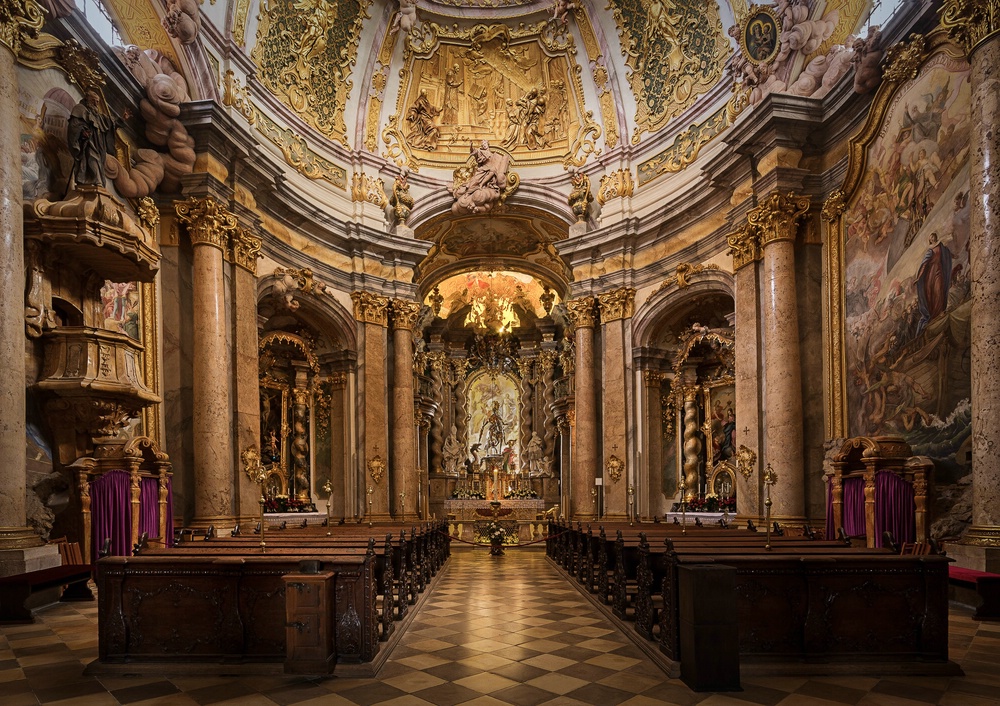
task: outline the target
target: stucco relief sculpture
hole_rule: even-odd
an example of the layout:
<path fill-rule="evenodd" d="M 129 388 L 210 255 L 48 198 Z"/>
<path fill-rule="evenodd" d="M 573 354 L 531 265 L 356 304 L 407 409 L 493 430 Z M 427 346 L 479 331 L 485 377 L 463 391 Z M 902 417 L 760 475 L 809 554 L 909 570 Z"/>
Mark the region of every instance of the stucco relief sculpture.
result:
<path fill-rule="evenodd" d="M 881 43 L 881 32 L 878 26 L 869 27 L 867 34 L 864 38 L 858 37 L 853 41 L 853 47 L 852 63 L 855 68 L 854 91 L 861 95 L 877 88 L 881 81 L 881 62 L 883 54 Z"/>
<path fill-rule="evenodd" d="M 431 104 L 425 90 L 421 90 L 416 100 L 406 113 L 406 120 L 408 127 L 406 135 L 411 146 L 424 149 L 432 150 L 436 149 L 440 133 L 440 129 L 436 122 L 437 117 L 441 114 L 441 109 Z"/>
<path fill-rule="evenodd" d="M 403 166 L 400 170 L 399 174 L 395 177 L 389 202 L 391 207 L 394 218 L 397 224 L 406 225 L 408 219 L 414 204 L 414 200 L 409 191 L 409 185 L 408 181 L 409 167 Z"/>
<path fill-rule="evenodd" d="M 399 10 L 394 17 L 390 30 L 393 34 L 401 30 L 404 35 L 409 34 L 420 27 L 417 12 L 416 0 L 400 0 L 399 5 Z"/>
<path fill-rule="evenodd" d="M 170 36 L 176 38 L 184 45 L 192 44 L 196 39 L 201 27 L 201 19 L 197 0 L 168 0 L 166 14 L 162 22 L 164 28 Z"/>
<path fill-rule="evenodd" d="M 453 213 L 469 213 L 476 214 L 490 211 L 500 205 L 515 188 L 519 180 L 511 184 L 508 174 L 510 156 L 504 152 L 494 151 L 487 140 L 483 140 L 478 148 L 474 149 L 466 167 L 456 171 L 456 177 L 451 188 L 451 192 L 455 200 L 451 209 Z"/>
<path fill-rule="evenodd" d="M 571 176 L 571 189 L 568 200 L 571 209 L 579 224 L 586 221 L 588 217 L 594 197 L 591 191 L 591 183 L 589 177 L 574 167 L 570 167 L 569 172 Z"/>

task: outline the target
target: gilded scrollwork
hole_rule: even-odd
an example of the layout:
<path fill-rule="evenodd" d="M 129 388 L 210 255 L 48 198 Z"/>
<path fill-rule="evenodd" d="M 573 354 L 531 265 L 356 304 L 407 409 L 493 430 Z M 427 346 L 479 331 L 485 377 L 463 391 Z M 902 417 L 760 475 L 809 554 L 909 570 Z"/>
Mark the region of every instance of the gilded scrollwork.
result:
<path fill-rule="evenodd" d="M 565 303 L 567 311 L 567 316 L 575 328 L 591 328 L 594 326 L 596 317 L 596 303 L 594 297 L 586 296 L 568 300 Z"/>
<path fill-rule="evenodd" d="M 603 206 L 611 200 L 617 198 L 628 198 L 632 196 L 635 188 L 635 184 L 630 169 L 620 168 L 602 176 L 597 197 L 598 202 Z"/>
<path fill-rule="evenodd" d="M 320 156 L 310 149 L 306 141 L 296 133 L 289 129 L 281 127 L 262 112 L 256 111 L 255 127 L 258 131 L 280 149 L 287 163 L 307 178 L 315 180 L 323 179 L 336 187 L 346 191 L 347 175 L 346 169 Z"/>
<path fill-rule="evenodd" d="M 598 295 L 599 309 L 602 323 L 607 323 L 612 321 L 631 318 L 633 316 L 636 290 L 630 287 L 623 287 Z"/>
<path fill-rule="evenodd" d="M 421 305 L 417 302 L 399 299 L 393 299 L 390 304 L 392 328 L 397 329 L 412 330 L 416 324 L 420 317 Z"/>
<path fill-rule="evenodd" d="M 947 30 L 950 37 L 970 56 L 977 46 L 1000 31 L 1000 0 L 946 0 L 941 7 L 941 26 Z"/>
<path fill-rule="evenodd" d="M 324 0 L 297 0 L 261 4 L 256 44 L 250 56 L 258 67 L 261 83 L 309 124 L 325 135 L 347 146 L 347 130 L 344 114 L 353 83 L 350 78 L 355 61 L 363 21 L 367 18 L 371 0 L 343 0 L 339 2 Z"/>
<path fill-rule="evenodd" d="M 784 240 L 794 240 L 799 221 L 808 211 L 810 204 L 810 197 L 798 196 L 793 193 L 784 194 L 779 192 L 772 192 L 762 203 L 747 214 L 747 222 L 749 226 L 758 230 L 762 248 L 773 241 Z"/>
<path fill-rule="evenodd" d="M 8 47 L 16 56 L 20 53 L 22 42 L 25 38 L 36 38 L 44 22 L 44 12 L 40 5 L 34 0 L 3 0 L 0 4 L 0 43 Z"/>
<path fill-rule="evenodd" d="M 916 78 L 920 68 L 926 57 L 926 40 L 922 35 L 914 34 L 906 41 L 897 43 L 887 49 L 885 55 L 883 76 L 884 80 L 899 83 Z"/>
<path fill-rule="evenodd" d="M 382 180 L 375 176 L 365 174 L 362 172 L 353 174 L 352 181 L 352 200 L 356 202 L 366 202 L 371 203 L 381 208 L 385 208 L 389 204 L 389 200 L 385 192 Z"/>
<path fill-rule="evenodd" d="M 185 226 L 193 244 L 197 245 L 204 244 L 211 245 L 225 251 L 229 249 L 229 239 L 238 226 L 235 216 L 210 195 L 200 200 L 192 196 L 186 201 L 175 203 L 175 211 L 180 222 Z"/>
<path fill-rule="evenodd" d="M 388 297 L 363 291 L 355 291 L 351 295 L 354 305 L 354 316 L 357 321 L 384 326 L 388 326 L 388 316 L 390 301 Z"/>
<path fill-rule="evenodd" d="M 665 173 L 679 172 L 696 160 L 702 148 L 725 130 L 731 124 L 728 107 L 723 107 L 702 122 L 694 125 L 677 135 L 670 147 L 640 164 L 637 170 L 638 184 L 642 186 Z"/>
<path fill-rule="evenodd" d="M 227 70 L 224 75 L 222 84 L 223 94 L 222 99 L 223 105 L 235 108 L 252 126 L 255 121 L 256 111 L 250 101 L 248 88 L 243 86 L 232 70 Z"/>
<path fill-rule="evenodd" d="M 638 105 L 632 142 L 637 143 L 642 132 L 659 130 L 671 119 L 682 112 L 721 79 L 730 45 L 724 33 L 717 5 L 690 0 L 667 2 L 663 0 L 611 0 L 609 4 L 613 11 L 627 65 L 632 69 L 628 78 Z"/>
<path fill-rule="evenodd" d="M 140 224 L 152 233 L 155 233 L 156 228 L 160 222 L 160 215 L 159 210 L 154 200 L 147 196 L 138 199 L 137 206 L 137 214 Z"/>

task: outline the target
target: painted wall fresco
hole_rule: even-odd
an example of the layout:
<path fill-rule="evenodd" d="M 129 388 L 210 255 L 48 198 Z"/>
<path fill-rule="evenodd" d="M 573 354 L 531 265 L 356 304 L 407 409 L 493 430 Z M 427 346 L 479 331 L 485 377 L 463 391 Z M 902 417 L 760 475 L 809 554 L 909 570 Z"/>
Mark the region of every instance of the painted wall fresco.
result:
<path fill-rule="evenodd" d="M 141 310 L 140 293 L 136 283 L 132 282 L 117 283 L 106 280 L 101 290 L 101 298 L 103 321 L 104 328 L 120 333 L 124 333 L 137 341 L 141 341 L 141 334 L 140 318 Z"/>
<path fill-rule="evenodd" d="M 67 128 L 70 114 L 77 101 L 63 87 L 48 88 L 39 78 L 40 72 L 21 72 L 19 99 L 22 184 L 24 200 L 34 200 L 52 193 L 62 197 L 72 166 L 72 158 L 67 147 Z"/>
<path fill-rule="evenodd" d="M 938 481 L 953 480 L 965 472 L 965 444 L 971 433 L 969 345 L 970 310 L 969 233 L 969 168 L 968 121 L 970 94 L 967 65 L 939 54 L 927 63 L 916 80 L 896 93 L 878 135 L 868 150 L 867 171 L 845 215 L 845 308 L 849 425 L 850 435 L 902 434 L 917 454 L 930 456 L 938 463 Z"/>
<path fill-rule="evenodd" d="M 499 454 L 508 446 L 513 448 L 518 457 L 520 456 L 517 421 L 519 412 L 518 405 L 519 396 L 515 381 L 507 375 L 490 375 L 485 373 L 475 377 L 469 384 L 468 393 L 470 415 L 469 420 L 469 446 L 478 445 L 479 458 Z"/>

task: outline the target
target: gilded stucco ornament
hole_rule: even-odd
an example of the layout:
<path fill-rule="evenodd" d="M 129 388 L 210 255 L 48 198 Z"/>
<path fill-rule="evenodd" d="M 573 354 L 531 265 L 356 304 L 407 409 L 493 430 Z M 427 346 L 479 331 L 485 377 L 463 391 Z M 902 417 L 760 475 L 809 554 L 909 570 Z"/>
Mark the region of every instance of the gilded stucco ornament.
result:
<path fill-rule="evenodd" d="M 628 198 L 632 196 L 635 188 L 635 184 L 630 170 L 621 168 L 604 175 L 601 179 L 597 197 L 598 202 L 603 206 L 609 201 L 616 198 Z"/>
<path fill-rule="evenodd" d="M 0 43 L 7 47 L 16 55 L 20 53 L 23 39 L 37 37 L 44 22 L 44 12 L 40 5 L 34 0 L 0 0 Z"/>
<path fill-rule="evenodd" d="M 791 192 L 785 194 L 778 192 L 772 192 L 762 203 L 747 214 L 747 223 L 752 227 L 757 227 L 762 247 L 776 240 L 794 240 L 799 220 L 805 215 L 809 208 L 810 202 L 809 196 L 798 196 Z"/>
<path fill-rule="evenodd" d="M 254 123 L 257 130 L 280 149 L 287 163 L 305 177 L 314 180 L 321 179 L 342 190 L 347 190 L 347 174 L 346 169 L 321 156 L 310 149 L 305 139 L 290 129 L 281 127 L 262 112 L 256 110 Z"/>
<path fill-rule="evenodd" d="M 883 77 L 886 81 L 899 83 L 916 78 L 920 68 L 926 57 L 926 39 L 921 35 L 913 33 L 907 41 L 897 43 L 888 48 L 885 55 Z"/>
<path fill-rule="evenodd" d="M 381 455 L 378 452 L 378 448 L 376 445 L 375 449 L 376 453 L 368 460 L 367 465 L 371 478 L 376 485 L 380 483 L 385 473 L 387 467 L 385 462 Z"/>
<path fill-rule="evenodd" d="M 633 316 L 636 290 L 628 286 L 598 295 L 598 299 L 600 315 L 602 323 L 607 323 L 612 321 L 631 318 Z"/>
<path fill-rule="evenodd" d="M 384 190 L 384 183 L 376 176 L 367 175 L 363 173 L 355 173 L 352 178 L 352 201 L 357 202 L 364 202 L 371 203 L 383 209 L 389 204 L 389 200 Z"/>
<path fill-rule="evenodd" d="M 596 313 L 596 303 L 594 298 L 589 296 L 567 300 L 565 303 L 567 311 L 567 316 L 575 328 L 591 328 L 595 325 Z"/>
<path fill-rule="evenodd" d="M 745 445 L 741 444 L 736 455 L 736 464 L 737 470 L 747 481 L 753 474 L 757 458 L 756 453 L 751 449 Z"/>
<path fill-rule="evenodd" d="M 825 202 L 821 212 L 821 217 L 828 222 L 835 222 L 843 214 L 846 209 L 846 197 L 842 189 L 838 189 L 831 193 Z"/>
<path fill-rule="evenodd" d="M 256 111 L 250 100 L 248 88 L 243 86 L 240 80 L 232 70 L 227 70 L 223 76 L 222 89 L 222 102 L 224 106 L 232 107 L 246 119 L 253 126 L 256 118 Z"/>
<path fill-rule="evenodd" d="M 730 254 L 733 258 L 734 272 L 760 259 L 760 238 L 757 230 L 744 223 L 730 234 L 727 238 Z"/>
<path fill-rule="evenodd" d="M 261 4 L 256 43 L 250 57 L 258 66 L 261 83 L 315 129 L 330 138 L 348 146 L 344 113 L 354 83 L 350 78 L 356 59 L 358 44 L 364 20 L 369 18 L 368 11 L 372 0 L 345 0 L 335 3 L 324 0 L 296 0 L 292 2 L 276 2 Z"/>
<path fill-rule="evenodd" d="M 392 299 L 390 305 L 392 329 L 412 330 L 415 326 L 420 317 L 421 305 L 417 302 L 399 299 Z"/>
<path fill-rule="evenodd" d="M 611 454 L 608 458 L 606 463 L 605 470 L 607 474 L 613 482 L 617 483 L 621 480 L 625 466 L 624 461 L 614 454 Z"/>
<path fill-rule="evenodd" d="M 643 132 L 654 132 L 666 126 L 671 119 L 684 111 L 700 96 L 716 85 L 722 77 L 730 46 L 723 30 L 717 4 L 700 2 L 696 0 L 610 0 L 609 6 L 613 11 L 624 56 L 631 71 L 627 77 L 637 101 L 636 126 L 631 141 L 635 145 Z"/>
<path fill-rule="evenodd" d="M 582 223 L 587 220 L 594 196 L 591 192 L 591 183 L 588 176 L 574 167 L 571 167 L 569 171 L 570 175 L 570 183 L 571 189 L 568 198 L 568 203 L 576 219 L 577 223 Z"/>
<path fill-rule="evenodd" d="M 641 186 L 666 173 L 672 173 L 681 171 L 696 160 L 702 148 L 716 137 L 730 125 L 729 111 L 724 106 L 702 122 L 693 125 L 676 136 L 670 147 L 640 164 L 637 170 L 638 184 Z"/>
<path fill-rule="evenodd" d="M 175 203 L 175 211 L 180 222 L 187 227 L 187 231 L 193 245 L 208 244 L 225 251 L 229 248 L 229 238 L 238 226 L 236 218 L 211 195 L 201 199 L 192 196 L 186 201 Z"/>
<path fill-rule="evenodd" d="M 140 224 L 152 233 L 154 232 L 160 221 L 160 215 L 159 210 L 154 200 L 147 196 L 139 199 L 137 203 L 137 213 Z"/>
<path fill-rule="evenodd" d="M 384 296 L 362 291 L 354 291 L 351 295 L 354 305 L 354 316 L 357 321 L 384 326 L 388 326 L 388 314 L 390 303 L 390 299 Z"/>
<path fill-rule="evenodd" d="M 399 173 L 394 179 L 392 191 L 389 202 L 393 209 L 393 214 L 398 224 L 405 226 L 414 205 L 414 198 L 410 195 L 408 177 L 409 169 L 405 166 L 400 169 Z"/>
<path fill-rule="evenodd" d="M 1000 0 L 945 0 L 940 10 L 941 26 L 947 30 L 949 35 L 963 50 L 969 56 L 986 40 L 1000 32 Z"/>

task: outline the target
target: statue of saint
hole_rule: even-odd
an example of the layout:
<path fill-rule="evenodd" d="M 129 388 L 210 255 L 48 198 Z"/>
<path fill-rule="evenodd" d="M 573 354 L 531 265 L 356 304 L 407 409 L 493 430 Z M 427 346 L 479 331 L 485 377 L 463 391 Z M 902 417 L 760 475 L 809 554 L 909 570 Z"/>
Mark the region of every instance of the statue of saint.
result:
<path fill-rule="evenodd" d="M 73 174 L 76 186 L 85 185 L 105 185 L 105 156 L 114 153 L 114 125 L 112 119 L 104 112 L 100 95 L 96 91 L 88 90 L 82 101 L 73 108 L 69 119 L 67 135 L 68 146 L 74 160 Z"/>
<path fill-rule="evenodd" d="M 505 154 L 491 150 L 488 140 L 483 139 L 479 148 L 473 150 L 475 169 L 471 177 L 465 183 L 453 185 L 452 191 L 455 201 L 452 207 L 452 213 L 480 213 L 488 211 L 500 202 L 506 183 L 508 166 L 510 158 Z M 502 437 L 498 443 L 502 443 Z"/>
<path fill-rule="evenodd" d="M 421 89 L 417 99 L 407 112 L 406 119 L 410 126 L 407 133 L 407 137 L 412 147 L 435 151 L 440 134 L 440 128 L 433 122 L 442 111 L 430 103 L 425 90 Z"/>
<path fill-rule="evenodd" d="M 449 475 L 458 475 L 459 467 L 463 460 L 464 455 L 464 451 L 457 437 L 457 427 L 452 424 L 449 435 L 443 445 L 442 454 L 444 462 L 444 472 Z"/>
<path fill-rule="evenodd" d="M 533 432 L 530 440 L 525 451 L 524 456 L 529 466 L 529 475 L 532 477 L 539 477 L 542 471 L 541 464 L 544 456 L 542 439 L 537 432 Z"/>
<path fill-rule="evenodd" d="M 503 443 L 505 437 L 503 419 L 502 419 L 500 402 L 494 401 L 490 412 L 483 424 L 480 430 L 480 440 L 486 432 L 486 443 L 485 447 L 488 451 L 491 450 L 495 453 L 499 452 Z"/>

